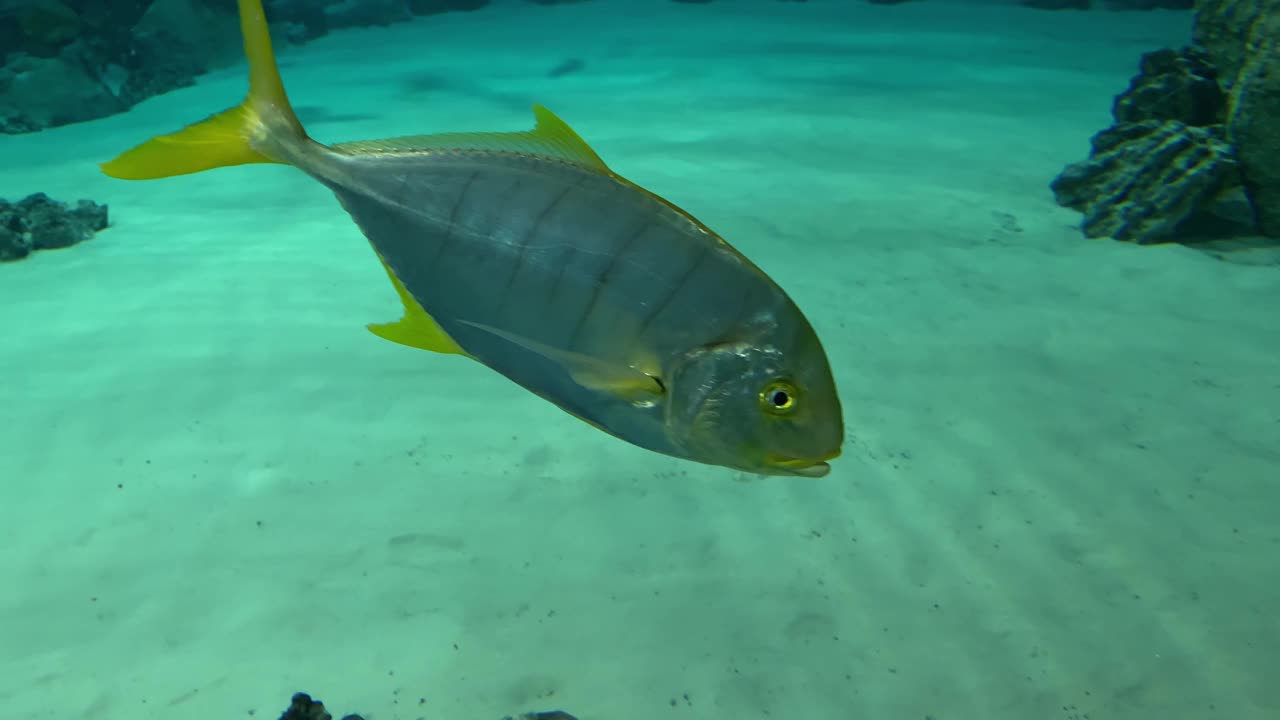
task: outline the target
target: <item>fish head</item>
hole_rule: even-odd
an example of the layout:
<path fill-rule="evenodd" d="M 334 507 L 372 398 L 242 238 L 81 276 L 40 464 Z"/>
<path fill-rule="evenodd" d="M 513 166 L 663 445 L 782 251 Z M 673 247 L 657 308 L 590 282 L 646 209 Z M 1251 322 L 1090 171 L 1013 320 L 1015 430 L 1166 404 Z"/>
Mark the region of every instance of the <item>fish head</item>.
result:
<path fill-rule="evenodd" d="M 669 436 L 691 459 L 764 475 L 822 477 L 831 470 L 826 462 L 840 455 L 844 433 L 841 408 L 828 360 L 817 338 L 810 331 L 786 344 L 764 341 L 722 343 L 698 348 L 682 356 L 669 376 L 665 422 Z"/>

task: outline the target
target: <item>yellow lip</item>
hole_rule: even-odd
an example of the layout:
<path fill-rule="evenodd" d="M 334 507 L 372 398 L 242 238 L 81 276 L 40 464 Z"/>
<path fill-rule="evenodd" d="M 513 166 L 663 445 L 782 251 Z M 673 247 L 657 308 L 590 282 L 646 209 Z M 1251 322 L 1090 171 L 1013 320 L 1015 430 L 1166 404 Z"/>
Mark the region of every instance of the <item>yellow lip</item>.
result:
<path fill-rule="evenodd" d="M 794 458 L 778 455 L 771 455 L 765 460 L 768 466 L 788 474 L 809 477 L 821 477 L 827 475 L 830 471 L 830 467 L 827 461 L 837 458 L 841 453 L 839 448 L 820 460 L 815 460 L 800 458 Z"/>

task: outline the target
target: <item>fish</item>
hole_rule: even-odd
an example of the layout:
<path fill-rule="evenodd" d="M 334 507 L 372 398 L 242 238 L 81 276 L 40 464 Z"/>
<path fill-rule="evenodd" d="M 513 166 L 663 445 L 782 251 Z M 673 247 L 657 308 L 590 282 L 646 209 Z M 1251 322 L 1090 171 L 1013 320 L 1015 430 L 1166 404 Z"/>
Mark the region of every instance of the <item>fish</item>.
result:
<path fill-rule="evenodd" d="M 448 133 L 326 144 L 309 137 L 292 108 L 276 63 L 261 0 L 237 0 L 250 84 L 244 102 L 177 131 L 152 138 L 99 165 L 107 176 L 127 180 L 151 180 L 246 164 L 285 164 L 298 169 L 331 190 L 372 247 L 403 308 L 399 320 L 367 325 L 372 334 L 398 345 L 475 360 L 597 429 L 655 453 L 757 475 L 823 477 L 841 451 L 844 433 L 842 408 L 827 353 L 810 322 L 783 288 L 727 241 L 680 207 L 620 176 L 566 123 L 542 105 L 534 105 L 535 127 L 529 131 Z"/>

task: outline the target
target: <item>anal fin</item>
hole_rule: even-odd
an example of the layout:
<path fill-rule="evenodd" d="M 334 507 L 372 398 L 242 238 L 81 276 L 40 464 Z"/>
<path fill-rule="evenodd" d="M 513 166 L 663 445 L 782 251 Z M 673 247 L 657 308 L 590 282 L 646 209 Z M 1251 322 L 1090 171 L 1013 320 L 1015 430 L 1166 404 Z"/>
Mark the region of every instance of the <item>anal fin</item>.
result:
<path fill-rule="evenodd" d="M 396 322 L 367 325 L 368 329 L 375 335 L 392 342 L 410 347 L 446 354 L 467 354 L 421 306 L 418 302 L 407 290 L 383 258 L 379 257 L 381 264 L 397 293 L 404 308 L 404 316 Z"/>

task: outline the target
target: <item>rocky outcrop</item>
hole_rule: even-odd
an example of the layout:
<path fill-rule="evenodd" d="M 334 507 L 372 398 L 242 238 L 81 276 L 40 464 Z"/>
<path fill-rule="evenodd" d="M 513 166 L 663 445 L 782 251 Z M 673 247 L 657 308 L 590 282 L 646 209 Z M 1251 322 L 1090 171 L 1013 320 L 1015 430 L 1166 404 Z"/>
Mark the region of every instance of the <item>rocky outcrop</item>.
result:
<path fill-rule="evenodd" d="M 1238 158 L 1244 186 L 1255 209 L 1260 230 L 1268 236 L 1280 237 L 1280 0 L 1204 0 L 1197 13 L 1193 37 L 1218 69 L 1228 93 L 1227 132 Z"/>
<path fill-rule="evenodd" d="M 128 109 L 143 99 L 192 84 L 198 75 L 241 58 L 241 47 L 234 2 L 227 0 L 0 0 L 0 133 L 23 133 L 102 117 Z M 342 27 L 390 24 L 423 15 L 485 7 L 491 0 L 264 0 L 276 37 L 285 42 L 303 42 Z"/>
<path fill-rule="evenodd" d="M 0 198 L 0 261 L 22 260 L 34 251 L 69 247 L 93 237 L 96 232 L 108 226 L 108 206 L 80 199 L 74 207 L 51 199 L 42 193 L 35 193 L 13 204 Z"/>
<path fill-rule="evenodd" d="M 325 707 L 324 703 L 314 699 L 308 694 L 299 692 L 294 694 L 286 711 L 280 716 L 279 720 L 333 720 L 333 716 Z M 528 712 L 517 716 L 507 716 L 502 720 L 576 720 L 575 717 L 563 711 Z M 361 715 L 353 714 L 342 715 L 342 720 L 365 720 Z"/>
<path fill-rule="evenodd" d="M 1191 10 L 1196 0 L 1018 0 L 1021 5 L 1038 9 L 1051 10 L 1086 10 L 1095 9 L 1118 10 Z"/>
<path fill-rule="evenodd" d="M 1128 89 L 1115 98 L 1112 115 L 1118 123 L 1173 120 L 1192 126 L 1206 126 L 1223 123 L 1226 109 L 1226 97 L 1219 83 L 1217 73 L 1206 54 L 1196 48 L 1186 48 L 1181 51 L 1161 50 L 1144 54 L 1139 61 L 1139 74 L 1133 78 Z"/>
<path fill-rule="evenodd" d="M 1057 203 L 1083 213 L 1082 229 L 1087 237 L 1108 237 L 1145 244 L 1171 241 L 1187 223 L 1214 205 L 1223 194 L 1240 185 L 1240 176 L 1223 121 L 1226 115 L 1226 97 L 1204 52 L 1189 48 L 1181 51 L 1163 50 L 1145 54 L 1129 88 L 1114 99 L 1112 114 L 1117 124 L 1093 136 L 1089 159 L 1068 166 L 1051 184 Z"/>
<path fill-rule="evenodd" d="M 216 0 L 140 0 L 132 2 L 92 0 L 10 0 L 0 14 L 0 102 L 0 132 L 18 133 L 103 117 L 126 109 L 148 97 L 193 83 L 195 76 L 209 68 L 217 59 L 230 57 L 236 52 L 235 19 L 226 11 L 215 9 Z"/>
<path fill-rule="evenodd" d="M 1087 237 L 1107 237 L 1146 244 L 1166 241 L 1199 212 L 1210 206 L 1224 191 L 1239 184 L 1238 170 L 1222 125 L 1195 128 L 1176 120 L 1121 123 L 1093 136 L 1090 159 L 1067 167 L 1051 184 L 1057 203 L 1083 212 L 1082 229 Z"/>
<path fill-rule="evenodd" d="M 1242 233 L 1280 237 L 1280 0 L 1204 0 L 1197 10 L 1195 44 L 1181 51 L 1163 50 L 1143 55 L 1140 73 L 1112 105 L 1116 125 L 1094 136 L 1090 158 L 1067 167 L 1051 184 L 1057 202 L 1082 212 L 1084 234 L 1147 243 L 1176 241 L 1201 242 Z M 1205 219 L 1227 207 L 1236 208 L 1228 218 Z M 1243 196 L 1245 213 L 1232 198 Z"/>

